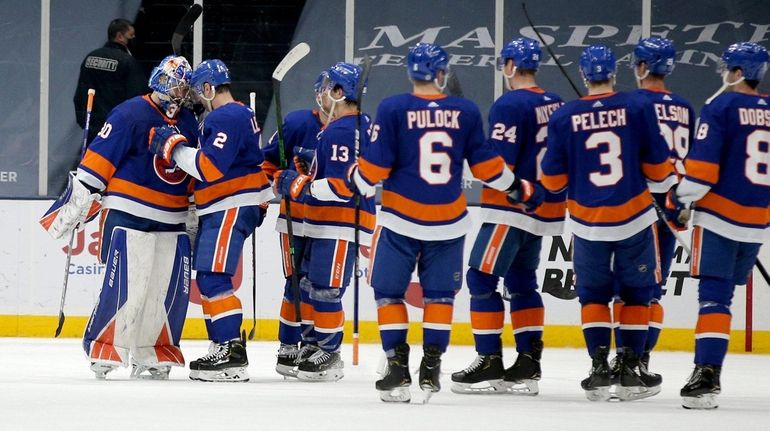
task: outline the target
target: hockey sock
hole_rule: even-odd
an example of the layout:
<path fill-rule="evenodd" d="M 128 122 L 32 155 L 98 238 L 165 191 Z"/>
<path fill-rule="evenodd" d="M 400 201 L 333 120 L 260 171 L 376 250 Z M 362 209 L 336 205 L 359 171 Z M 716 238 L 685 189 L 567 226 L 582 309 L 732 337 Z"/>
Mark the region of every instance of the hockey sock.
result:
<path fill-rule="evenodd" d="M 406 343 L 409 323 L 407 310 L 403 298 L 381 297 L 377 299 L 378 325 L 383 349 L 390 358 L 395 354 L 394 348 L 399 345 Z M 376 297 L 380 295 L 375 292 Z"/>
<path fill-rule="evenodd" d="M 660 333 L 662 329 L 664 314 L 664 310 L 661 304 L 655 299 L 650 306 L 650 316 L 649 327 L 645 345 L 645 352 L 653 351 L 658 341 Z"/>
<path fill-rule="evenodd" d="M 341 300 L 345 290 L 344 288 L 335 288 L 313 284 L 310 294 L 310 298 L 313 309 L 313 315 L 318 346 L 325 351 L 330 352 L 334 352 L 338 351 L 342 340 L 344 323 L 344 313 Z"/>
<path fill-rule="evenodd" d="M 621 333 L 620 328 L 620 318 L 622 311 L 624 303 L 619 297 L 615 297 L 612 307 L 612 324 L 615 347 L 617 353 L 622 353 L 623 342 Z"/>
<path fill-rule="evenodd" d="M 209 299 L 202 295 L 201 296 L 201 303 L 204 320 L 205 325 L 206 329 L 209 339 L 213 339 L 213 329 L 211 323 L 211 315 Z"/>
<path fill-rule="evenodd" d="M 497 287 L 498 277 L 491 274 L 487 274 L 471 267 L 467 272 L 467 281 L 471 295 L 470 304 L 471 316 L 471 325 L 477 353 L 484 355 L 493 354 L 502 352 L 501 334 L 504 326 L 504 305 L 501 295 L 496 291 Z"/>
<path fill-rule="evenodd" d="M 284 297 L 282 302 L 280 311 L 278 335 L 279 341 L 283 344 L 290 344 L 294 345 L 298 344 L 301 338 L 301 334 L 300 323 L 296 321 L 295 308 L 292 300 Z"/>
<path fill-rule="evenodd" d="M 644 347 L 647 336 L 650 312 L 648 306 L 644 305 L 635 305 L 625 304 L 622 308 L 620 316 L 620 333 L 623 341 L 623 345 L 633 350 L 637 357 L 641 357 L 644 351 Z"/>
<path fill-rule="evenodd" d="M 240 330 L 242 322 L 242 311 L 241 302 L 231 290 L 208 300 L 211 319 L 211 340 L 219 343 L 223 343 L 231 340 L 240 338 Z"/>
<path fill-rule="evenodd" d="M 728 280 L 704 276 L 701 276 L 699 283 L 699 315 L 695 330 L 695 364 L 722 366 L 728 347 L 731 321 L 730 306 L 734 288 L 734 284 Z"/>
<path fill-rule="evenodd" d="M 453 309 L 453 296 L 446 296 L 447 292 L 435 292 L 423 290 L 425 304 L 423 318 L 423 345 L 436 345 L 441 352 L 445 352 L 448 345 L 451 330 Z"/>
<path fill-rule="evenodd" d="M 317 342 L 317 338 L 315 330 L 314 313 L 314 309 L 310 297 L 310 291 L 313 285 L 306 278 L 302 278 L 300 284 L 300 292 L 302 321 L 300 326 L 301 330 L 301 339 L 303 343 L 316 344 Z"/>
<path fill-rule="evenodd" d="M 517 352 L 531 352 L 532 341 L 537 341 L 542 339 L 544 323 L 544 309 L 542 299 L 538 292 L 534 291 L 524 294 L 512 294 L 511 301 L 511 322 L 513 329 Z"/>
<path fill-rule="evenodd" d="M 597 347 L 602 346 L 609 346 L 611 335 L 611 324 L 610 309 L 607 304 L 588 303 L 582 306 L 581 313 L 582 329 L 588 351 L 592 357 Z"/>

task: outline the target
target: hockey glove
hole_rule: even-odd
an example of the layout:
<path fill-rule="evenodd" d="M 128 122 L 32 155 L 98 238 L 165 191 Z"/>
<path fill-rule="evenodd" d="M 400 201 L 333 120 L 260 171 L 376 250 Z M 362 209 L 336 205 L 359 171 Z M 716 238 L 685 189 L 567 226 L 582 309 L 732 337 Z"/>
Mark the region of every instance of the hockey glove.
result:
<path fill-rule="evenodd" d="M 295 171 L 289 170 L 276 171 L 274 185 L 276 194 L 287 195 L 291 197 L 292 199 L 297 200 L 305 196 L 309 191 L 312 180 L 309 176 L 300 174 Z"/>
<path fill-rule="evenodd" d="M 173 166 L 173 162 L 172 158 L 175 147 L 181 143 L 187 143 L 187 139 L 179 133 L 179 130 L 174 126 L 165 125 L 161 127 L 153 127 L 150 131 L 148 141 L 150 151 L 155 154 L 161 157 L 169 166 Z"/>
<path fill-rule="evenodd" d="M 542 203 L 545 197 L 545 193 L 544 189 L 539 183 L 521 179 L 517 176 L 512 184 L 507 191 L 508 193 L 508 199 L 512 204 L 517 205 L 523 208 L 525 212 L 530 213 L 536 210 Z"/>
<path fill-rule="evenodd" d="M 75 229 L 82 231 L 86 223 L 96 217 L 101 208 L 101 195 L 93 192 L 77 179 L 74 172 L 70 172 L 68 185 L 63 193 L 45 213 L 39 222 L 48 233 L 56 240 Z"/>
<path fill-rule="evenodd" d="M 677 197 L 676 192 L 676 185 L 670 189 L 666 196 L 666 202 L 664 212 L 668 224 L 676 231 L 683 231 L 687 230 L 690 217 L 690 209 L 685 206 Z"/>
<path fill-rule="evenodd" d="M 300 174 L 305 175 L 310 175 L 312 166 L 315 158 L 315 150 L 308 149 L 301 147 L 294 147 L 294 156 L 293 160 L 294 162 L 295 168 Z"/>

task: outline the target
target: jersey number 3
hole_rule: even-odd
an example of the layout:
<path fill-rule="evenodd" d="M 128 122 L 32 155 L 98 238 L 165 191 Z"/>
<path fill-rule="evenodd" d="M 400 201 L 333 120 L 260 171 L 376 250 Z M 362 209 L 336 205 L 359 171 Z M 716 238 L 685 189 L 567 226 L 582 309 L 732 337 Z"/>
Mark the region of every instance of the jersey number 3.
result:
<path fill-rule="evenodd" d="M 623 167 L 621 157 L 621 141 L 618 135 L 610 131 L 592 133 L 585 142 L 585 145 L 588 150 L 599 148 L 600 145 L 606 144 L 606 151 L 600 153 L 599 158 L 600 164 L 605 167 L 604 172 L 600 171 L 594 171 L 589 174 L 589 180 L 595 185 L 599 187 L 611 186 L 618 183 L 623 178 Z"/>

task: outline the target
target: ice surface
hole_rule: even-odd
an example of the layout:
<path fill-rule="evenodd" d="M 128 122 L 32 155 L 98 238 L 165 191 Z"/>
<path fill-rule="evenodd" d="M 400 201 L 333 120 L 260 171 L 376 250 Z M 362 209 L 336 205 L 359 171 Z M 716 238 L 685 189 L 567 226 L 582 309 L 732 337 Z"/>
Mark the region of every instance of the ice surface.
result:
<path fill-rule="evenodd" d="M 401 405 L 382 403 L 373 387 L 381 355 L 379 345 L 361 345 L 361 363 L 357 368 L 350 365 L 351 345 L 343 345 L 346 377 L 335 383 L 306 383 L 283 379 L 273 371 L 278 342 L 254 342 L 248 344 L 251 381 L 244 384 L 195 382 L 188 379 L 186 370 L 174 368 L 169 381 L 129 380 L 129 369 L 121 369 L 110 374 L 107 381 L 95 380 L 77 340 L 24 339 L 0 338 L 0 430 L 250 430 L 448 430 L 474 431 L 503 430 L 529 431 L 552 430 L 655 430 L 717 430 L 742 431 L 770 429 L 770 357 L 766 355 L 729 354 L 722 377 L 723 393 L 719 398 L 720 408 L 714 411 L 689 411 L 681 408 L 678 392 L 691 371 L 692 354 L 680 352 L 655 352 L 650 367 L 664 376 L 663 391 L 657 397 L 635 402 L 592 403 L 586 400 L 578 382 L 587 375 L 591 363 L 584 350 L 546 348 L 543 360 L 543 379 L 540 383 L 540 395 L 533 397 L 506 395 L 459 395 L 450 392 L 450 373 L 468 365 L 475 357 L 474 349 L 464 346 L 451 346 L 443 361 L 442 391 L 434 396 L 428 405 L 414 403 L 422 396 L 416 384 L 412 385 L 413 403 Z M 182 348 L 188 362 L 206 353 L 208 343 L 182 340 Z M 413 370 L 420 363 L 421 347 L 413 348 L 411 363 Z M 515 353 L 509 348 L 505 350 L 507 367 L 515 360 Z"/>

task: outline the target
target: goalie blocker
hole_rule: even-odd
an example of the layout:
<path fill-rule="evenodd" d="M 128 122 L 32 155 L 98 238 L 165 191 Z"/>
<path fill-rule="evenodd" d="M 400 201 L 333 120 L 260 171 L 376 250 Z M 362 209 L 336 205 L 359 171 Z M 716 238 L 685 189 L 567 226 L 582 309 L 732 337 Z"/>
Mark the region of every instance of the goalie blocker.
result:
<path fill-rule="evenodd" d="M 85 224 L 93 219 L 99 212 L 101 208 L 101 196 L 97 193 L 93 193 L 82 183 L 78 180 L 74 172 L 70 172 L 67 186 L 62 194 L 45 213 L 39 222 L 46 231 L 55 239 L 59 239 L 63 237 L 73 229 L 83 230 Z"/>
<path fill-rule="evenodd" d="M 145 377 L 140 374 L 144 371 L 151 372 L 148 377 L 166 379 L 171 366 L 185 366 L 185 361 L 179 346 L 179 342 L 188 306 L 191 264 L 189 239 L 185 232 L 145 232 L 116 226 L 112 231 L 108 252 L 101 255 L 107 266 L 104 280 L 95 309 L 88 323 L 84 336 L 83 347 L 98 378 L 104 378 L 106 373 L 120 366 L 128 366 L 130 361 L 134 368 L 132 376 Z"/>

